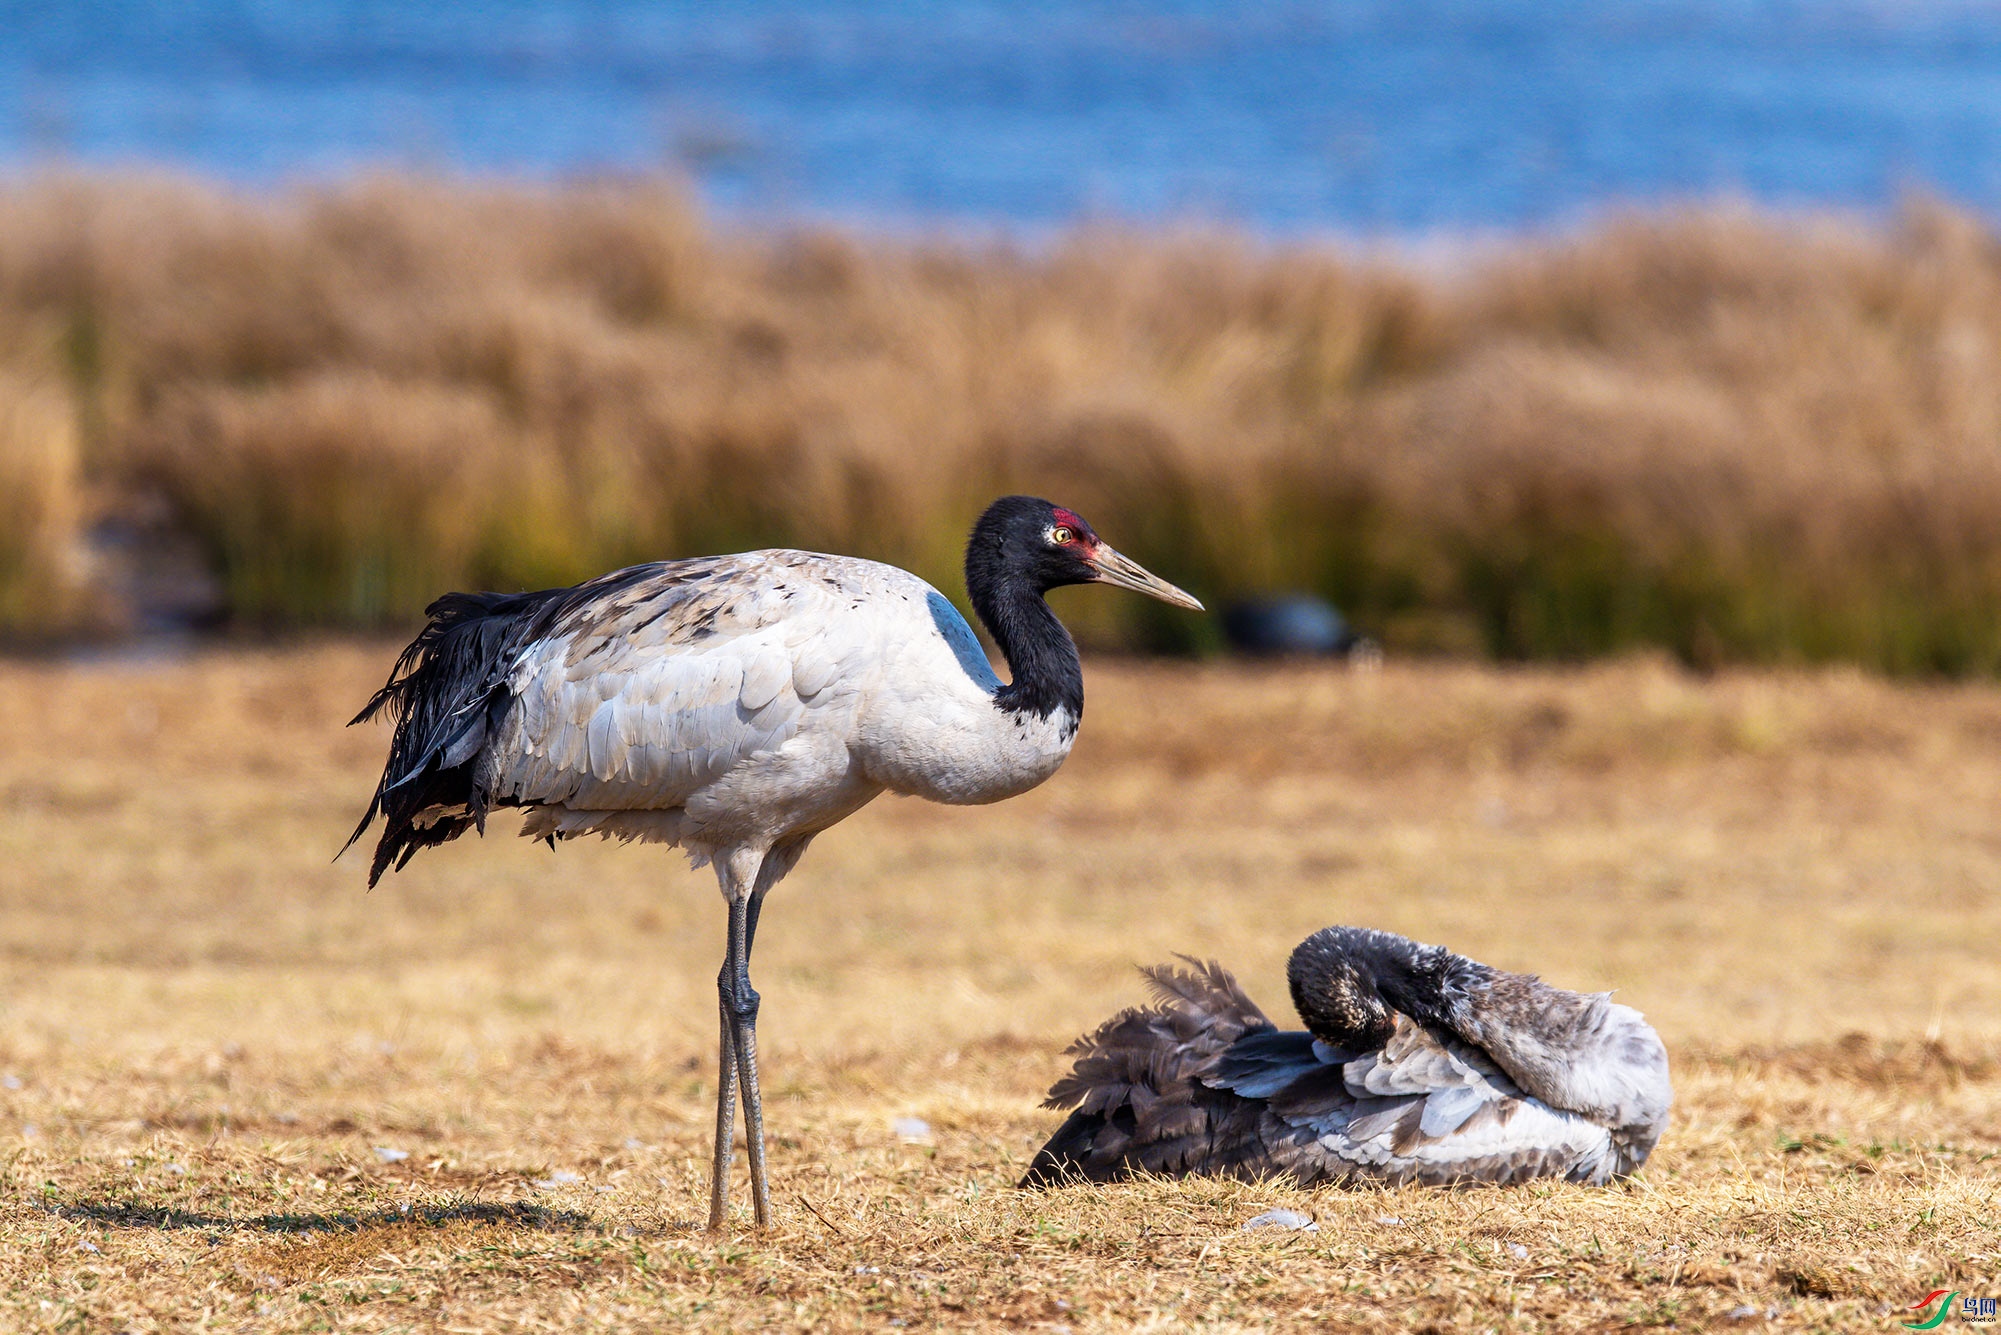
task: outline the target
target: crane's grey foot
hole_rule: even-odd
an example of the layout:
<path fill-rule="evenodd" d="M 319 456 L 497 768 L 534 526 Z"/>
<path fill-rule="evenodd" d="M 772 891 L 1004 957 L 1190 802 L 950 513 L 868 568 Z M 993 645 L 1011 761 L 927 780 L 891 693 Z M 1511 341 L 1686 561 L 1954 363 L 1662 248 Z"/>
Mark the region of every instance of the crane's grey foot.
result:
<path fill-rule="evenodd" d="M 719 981 L 720 1003 L 720 1044 L 717 1118 L 712 1166 L 712 1192 L 709 1231 L 721 1230 L 725 1222 L 728 1209 L 731 1161 L 738 1083 L 735 1020 L 732 1010 L 727 969 Z"/>
<path fill-rule="evenodd" d="M 745 1119 L 745 1139 L 749 1162 L 755 1223 L 758 1228 L 768 1228 L 771 1214 L 765 1160 L 760 1086 L 756 1052 L 756 1021 L 760 998 L 745 977 L 737 998 L 735 1035 L 738 1073 Z"/>

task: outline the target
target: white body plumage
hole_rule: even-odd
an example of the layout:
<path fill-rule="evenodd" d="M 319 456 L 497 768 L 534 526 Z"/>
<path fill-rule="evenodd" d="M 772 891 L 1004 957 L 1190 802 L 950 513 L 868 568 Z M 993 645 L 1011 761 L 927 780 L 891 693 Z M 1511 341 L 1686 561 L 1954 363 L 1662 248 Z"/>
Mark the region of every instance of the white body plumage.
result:
<path fill-rule="evenodd" d="M 1076 722 L 1063 707 L 1045 717 L 999 707 L 997 679 L 966 622 L 936 588 L 898 567 L 785 549 L 655 566 L 648 576 L 586 606 L 525 650 L 509 670 L 505 688 L 514 702 L 485 752 L 485 783 L 496 802 L 528 806 L 528 837 L 594 834 L 683 845 L 700 864 L 721 848 L 778 843 L 826 829 L 886 790 L 953 804 L 987 803 L 1015 795 L 1043 782 L 1060 767 L 1074 741 Z"/>

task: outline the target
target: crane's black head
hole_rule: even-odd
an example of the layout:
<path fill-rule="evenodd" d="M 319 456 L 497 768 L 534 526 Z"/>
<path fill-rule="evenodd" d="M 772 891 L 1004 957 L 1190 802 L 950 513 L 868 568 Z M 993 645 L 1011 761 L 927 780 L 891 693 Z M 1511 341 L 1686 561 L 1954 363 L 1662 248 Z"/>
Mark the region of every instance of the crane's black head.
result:
<path fill-rule="evenodd" d="M 1003 588 L 1025 588 L 1038 596 L 1052 588 L 1094 582 L 1127 588 L 1191 610 L 1203 610 L 1199 601 L 1126 558 L 1101 540 L 1089 524 L 1074 512 L 1038 498 L 1016 495 L 994 501 L 976 522 L 966 552 L 966 581 L 969 594 L 983 618 L 988 618 L 987 602 Z"/>
<path fill-rule="evenodd" d="M 1148 572 L 1104 543 L 1079 515 L 1041 499 L 1010 495 L 992 503 L 976 523 L 967 546 L 965 565 L 967 591 L 975 611 L 1007 658 L 1015 679 L 994 694 L 1001 709 L 1045 718 L 1064 710 L 1072 730 L 1081 718 L 1083 699 L 1081 668 L 1073 642 L 1041 595 L 1065 584 L 1104 583 L 1139 591 L 1173 604 L 1199 610 L 1202 604 L 1189 595 Z"/>
<path fill-rule="evenodd" d="M 1351 927 L 1331 927 L 1314 934 L 1295 948 L 1288 965 L 1288 980 L 1296 1009 L 1310 1031 L 1325 1043 L 1354 1052 L 1373 1051 L 1387 1042 L 1393 1031 L 1395 1011 L 1427 1024 L 1445 1024 L 1454 966 L 1470 964 L 1440 947 L 1425 946 L 1391 933 Z"/>

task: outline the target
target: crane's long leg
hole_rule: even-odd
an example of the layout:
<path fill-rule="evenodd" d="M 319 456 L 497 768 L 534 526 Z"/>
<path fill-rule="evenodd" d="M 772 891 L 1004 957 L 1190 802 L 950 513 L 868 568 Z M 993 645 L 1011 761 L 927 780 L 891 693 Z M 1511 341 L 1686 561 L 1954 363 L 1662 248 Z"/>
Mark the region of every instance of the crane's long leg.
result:
<path fill-rule="evenodd" d="M 812 837 L 793 838 L 760 855 L 745 849 L 716 861 L 719 879 L 730 906 L 730 924 L 725 963 L 718 979 L 721 1027 L 717 1130 L 712 1170 L 711 1231 L 721 1228 L 727 1216 L 730 1162 L 737 1095 L 742 1094 L 755 1223 L 761 1228 L 769 1225 L 771 1211 L 764 1153 L 761 1097 L 756 1056 L 756 1023 L 760 999 L 749 980 L 748 965 L 765 895 L 798 861 Z"/>
<path fill-rule="evenodd" d="M 709 1228 L 713 1232 L 723 1226 L 727 1214 L 738 1079 L 733 1015 L 727 984 L 730 966 L 726 958 L 723 975 L 719 980 L 720 1046 L 717 1115 L 712 1164 L 712 1192 Z"/>
<path fill-rule="evenodd" d="M 730 1162 L 738 1091 L 742 1093 L 755 1222 L 760 1229 L 770 1222 L 769 1187 L 765 1168 L 760 1085 L 756 1057 L 756 1021 L 760 999 L 749 980 L 748 963 L 757 921 L 768 885 L 760 885 L 752 894 L 731 900 L 729 937 L 725 963 L 718 980 L 721 1032 L 716 1140 L 712 1169 L 711 1230 L 721 1228 L 727 1216 Z"/>
<path fill-rule="evenodd" d="M 761 999 L 749 981 L 748 962 L 763 894 L 760 888 L 742 907 L 742 946 L 738 953 L 734 1010 L 737 1069 L 745 1122 L 745 1139 L 751 1180 L 754 1220 L 758 1229 L 769 1227 L 771 1211 L 765 1161 L 760 1083 L 756 1046 L 756 1023 Z M 732 930 L 735 935 L 740 915 L 732 913 Z"/>

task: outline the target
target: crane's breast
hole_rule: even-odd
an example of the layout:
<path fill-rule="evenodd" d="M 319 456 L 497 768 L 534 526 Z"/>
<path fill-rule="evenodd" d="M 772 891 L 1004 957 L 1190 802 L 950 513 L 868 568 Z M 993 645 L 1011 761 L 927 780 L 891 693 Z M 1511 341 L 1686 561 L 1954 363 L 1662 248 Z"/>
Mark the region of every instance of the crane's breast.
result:
<path fill-rule="evenodd" d="M 921 584 L 921 595 L 888 604 L 874 651 L 880 666 L 864 704 L 858 747 L 870 778 L 889 790 L 951 804 L 982 804 L 1020 795 L 1051 777 L 1066 759 L 1075 738 L 1075 718 L 1064 708 L 1046 715 L 1008 709 L 996 695 L 1003 686 L 965 620 L 942 594 Z"/>

